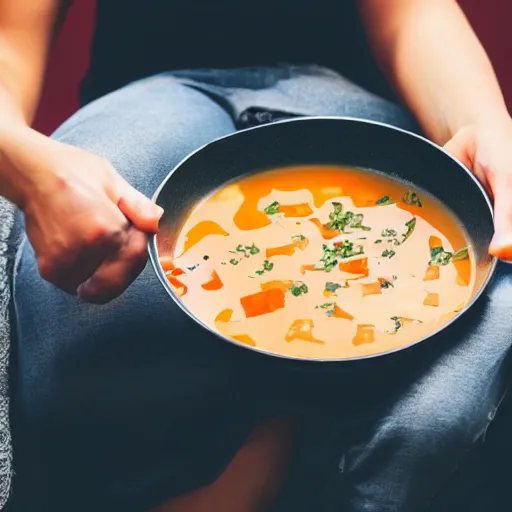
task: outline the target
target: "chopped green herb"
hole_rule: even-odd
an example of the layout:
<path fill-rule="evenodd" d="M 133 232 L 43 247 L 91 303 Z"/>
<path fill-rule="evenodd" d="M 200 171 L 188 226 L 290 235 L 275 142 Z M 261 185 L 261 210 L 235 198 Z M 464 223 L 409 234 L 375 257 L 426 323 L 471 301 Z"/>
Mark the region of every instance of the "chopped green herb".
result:
<path fill-rule="evenodd" d="M 402 321 L 400 317 L 395 316 L 390 319 L 394 322 L 394 326 L 392 331 L 389 332 L 392 334 L 396 334 L 399 330 L 399 329 L 403 327 L 403 325 Z"/>
<path fill-rule="evenodd" d="M 397 235 L 397 231 L 396 230 L 387 228 L 388 229 L 383 229 L 381 233 L 381 236 L 386 237 L 393 237 Z"/>
<path fill-rule="evenodd" d="M 209 257 L 208 255 L 204 255 L 203 258 L 204 261 L 206 261 L 210 258 Z"/>
<path fill-rule="evenodd" d="M 273 263 L 268 260 L 265 260 L 263 263 L 263 269 L 266 271 L 271 271 L 273 269 L 274 265 Z"/>
<path fill-rule="evenodd" d="M 386 289 L 394 287 L 394 286 L 390 281 L 383 279 L 380 281 L 381 287 L 381 288 Z"/>
<path fill-rule="evenodd" d="M 333 282 L 326 282 L 325 286 L 325 290 L 333 293 L 337 291 L 337 289 L 341 288 L 341 285 Z"/>
<path fill-rule="evenodd" d="M 414 230 L 416 226 L 416 217 L 413 217 L 413 218 L 405 223 L 407 230 L 405 234 L 403 234 L 403 238 L 402 243 L 403 243 L 410 237 Z"/>
<path fill-rule="evenodd" d="M 395 251 L 386 249 L 386 250 L 383 251 L 382 254 L 383 257 L 387 257 L 391 259 L 396 253 Z"/>
<path fill-rule="evenodd" d="M 377 244 L 382 243 L 383 240 L 382 239 L 378 239 L 373 243 Z"/>
<path fill-rule="evenodd" d="M 319 305 L 316 306 L 316 309 L 324 309 L 328 317 L 332 316 L 334 313 L 335 307 L 335 303 L 333 302 L 329 302 L 331 303 L 326 303 Z"/>
<path fill-rule="evenodd" d="M 386 205 L 393 204 L 393 200 L 392 202 L 389 196 L 384 196 L 375 202 L 378 205 Z"/>
<path fill-rule="evenodd" d="M 308 288 L 306 284 L 302 282 L 296 282 L 290 289 L 292 295 L 297 296 L 308 293 Z"/>
<path fill-rule="evenodd" d="M 236 247 L 235 251 L 238 252 L 240 252 L 245 253 L 245 249 L 243 245 L 241 244 L 240 244 Z"/>
<path fill-rule="evenodd" d="M 466 259 L 469 257 L 469 251 L 467 247 L 456 251 L 453 255 L 452 260 L 455 261 Z"/>
<path fill-rule="evenodd" d="M 257 247 L 256 247 L 254 243 L 252 245 L 248 247 L 246 245 L 246 249 L 248 249 L 249 253 L 252 255 L 258 254 L 260 251 L 261 250 Z"/>
<path fill-rule="evenodd" d="M 409 205 L 415 205 L 422 208 L 422 204 L 418 196 L 415 192 L 409 190 L 407 191 L 406 191 L 403 197 L 403 202 Z"/>
<path fill-rule="evenodd" d="M 256 270 L 255 273 L 260 276 L 264 274 L 264 270 Z"/>
<path fill-rule="evenodd" d="M 268 215 L 274 215 L 278 213 L 279 213 L 279 208 L 280 206 L 278 202 L 276 201 L 274 201 L 274 202 L 265 208 L 264 207 L 264 212 Z"/>
<path fill-rule="evenodd" d="M 338 262 L 338 259 L 345 259 L 356 255 L 363 254 L 363 248 L 360 244 L 354 251 L 354 244 L 348 240 L 346 240 L 340 245 L 336 245 L 332 248 L 324 244 L 322 247 L 323 251 L 323 255 L 320 261 L 320 266 L 318 267 L 328 272 L 330 272 Z"/>
<path fill-rule="evenodd" d="M 228 263 L 225 262 L 221 262 L 222 265 L 226 265 Z"/>
<path fill-rule="evenodd" d="M 439 266 L 447 265 L 451 260 L 453 255 L 451 252 L 445 251 L 443 247 L 433 247 L 430 251 L 431 255 L 431 259 L 428 265 L 441 265 Z"/>
<path fill-rule="evenodd" d="M 325 225 L 326 228 L 333 231 L 342 232 L 346 232 L 346 228 L 349 227 L 366 231 L 372 230 L 371 228 L 363 225 L 364 215 L 362 214 L 355 214 L 350 211 L 344 211 L 342 203 L 334 202 L 332 203 L 334 210 L 329 215 L 330 222 Z"/>
<path fill-rule="evenodd" d="M 296 235 L 292 236 L 292 241 L 297 242 L 299 242 L 305 240 L 306 237 L 304 235 L 300 234 L 298 235 Z"/>
<path fill-rule="evenodd" d="M 238 260 L 234 258 L 233 258 L 229 260 L 229 264 L 230 263 L 233 265 L 237 265 L 239 264 L 239 260 Z"/>
<path fill-rule="evenodd" d="M 195 266 L 188 267 L 186 268 L 190 271 L 194 271 L 197 267 L 199 265 L 193 265 Z"/>

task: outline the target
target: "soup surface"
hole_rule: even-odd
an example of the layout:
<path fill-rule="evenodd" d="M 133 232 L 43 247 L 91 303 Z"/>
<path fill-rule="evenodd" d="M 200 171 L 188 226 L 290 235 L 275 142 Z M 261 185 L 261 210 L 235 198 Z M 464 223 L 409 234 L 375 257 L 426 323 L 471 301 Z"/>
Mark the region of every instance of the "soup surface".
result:
<path fill-rule="evenodd" d="M 473 258 L 465 233 L 452 213 L 432 196 L 407 184 L 368 170 L 325 166 L 306 166 L 263 172 L 226 185 L 199 204 L 188 218 L 179 235 L 173 255 L 160 259 L 170 283 L 186 307 L 207 326 L 228 337 L 266 352 L 309 359 L 343 359 L 385 352 L 407 345 L 437 329 L 460 312 L 471 297 L 473 285 Z"/>

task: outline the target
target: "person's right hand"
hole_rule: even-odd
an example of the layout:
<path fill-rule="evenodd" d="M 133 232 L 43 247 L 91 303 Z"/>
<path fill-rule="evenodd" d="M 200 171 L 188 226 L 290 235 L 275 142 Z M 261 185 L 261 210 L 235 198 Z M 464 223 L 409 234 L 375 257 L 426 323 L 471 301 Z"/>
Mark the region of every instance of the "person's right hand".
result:
<path fill-rule="evenodd" d="M 25 215 L 27 235 L 35 251 L 41 276 L 56 286 L 89 302 L 104 303 L 120 295 L 131 283 L 143 269 L 147 260 L 147 235 L 158 232 L 158 223 L 163 210 L 127 183 L 105 159 L 32 132 L 27 138 L 25 135 L 11 145 L 7 160 L 11 167 L 19 170 L 20 205 Z"/>

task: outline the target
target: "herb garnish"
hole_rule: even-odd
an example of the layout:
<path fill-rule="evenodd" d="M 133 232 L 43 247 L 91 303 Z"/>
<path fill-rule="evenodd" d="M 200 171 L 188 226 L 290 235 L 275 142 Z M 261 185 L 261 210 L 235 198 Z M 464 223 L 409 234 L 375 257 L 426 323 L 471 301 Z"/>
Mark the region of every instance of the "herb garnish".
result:
<path fill-rule="evenodd" d="M 274 201 L 274 202 L 265 208 L 264 207 L 264 212 L 268 215 L 273 215 L 278 214 L 280 210 L 279 211 L 280 204 L 276 201 Z"/>
<path fill-rule="evenodd" d="M 341 285 L 333 282 L 326 282 L 325 286 L 325 290 L 333 293 L 337 291 L 337 289 L 341 288 Z"/>
<path fill-rule="evenodd" d="M 194 265 L 190 267 L 188 267 L 186 268 L 190 271 L 194 271 L 197 267 L 199 265 Z"/>
<path fill-rule="evenodd" d="M 402 243 L 403 243 L 410 237 L 414 230 L 416 226 L 416 217 L 413 217 L 413 218 L 405 223 L 407 230 L 405 234 L 403 234 L 403 238 Z"/>
<path fill-rule="evenodd" d="M 397 235 L 397 231 L 396 230 L 387 228 L 388 229 L 383 229 L 381 233 L 381 236 L 386 237 L 393 237 Z"/>
<path fill-rule="evenodd" d="M 204 255 L 203 258 L 204 261 L 206 261 L 210 258 L 209 257 L 208 255 Z"/>
<path fill-rule="evenodd" d="M 383 251 L 382 254 L 383 257 L 388 257 L 390 260 L 396 253 L 396 252 L 392 250 L 387 249 Z"/>
<path fill-rule="evenodd" d="M 296 235 L 292 236 L 292 241 L 295 242 L 299 242 L 305 240 L 306 237 L 304 235 L 300 234 L 298 235 Z"/>
<path fill-rule="evenodd" d="M 334 314 L 335 308 L 335 303 L 333 302 L 329 302 L 331 303 L 326 303 L 319 305 L 318 305 L 314 308 L 319 309 L 324 309 L 327 316 L 330 317 Z"/>
<path fill-rule="evenodd" d="M 266 259 L 263 263 L 263 268 L 260 270 L 256 270 L 255 273 L 260 276 L 263 275 L 265 271 L 270 271 L 273 269 L 274 265 L 271 261 L 267 260 Z"/>
<path fill-rule="evenodd" d="M 391 320 L 394 322 L 394 326 L 392 331 L 390 331 L 391 334 L 395 334 L 397 333 L 399 329 L 403 327 L 403 325 L 402 321 L 400 317 L 394 316 L 396 317 L 391 317 Z"/>
<path fill-rule="evenodd" d="M 393 204 L 393 200 L 392 202 L 389 196 L 384 196 L 375 202 L 378 205 L 386 205 Z"/>
<path fill-rule="evenodd" d="M 295 296 L 300 296 L 301 294 L 305 294 L 309 291 L 307 286 L 305 283 L 301 282 L 297 282 L 290 288 L 290 292 Z"/>
<path fill-rule="evenodd" d="M 346 228 L 348 227 L 356 229 L 361 229 L 365 231 L 370 231 L 371 228 L 363 225 L 364 215 L 362 214 L 355 214 L 350 211 L 344 211 L 342 203 L 336 202 L 332 203 L 334 210 L 329 215 L 330 220 L 325 226 L 327 229 L 343 233 L 346 232 Z"/>
<path fill-rule="evenodd" d="M 385 279 L 380 279 L 380 284 L 382 289 L 386 289 L 394 287 L 394 285 L 389 281 Z"/>
<path fill-rule="evenodd" d="M 260 250 L 254 243 L 251 246 L 240 244 L 236 247 L 235 252 L 231 251 L 229 252 L 235 253 L 239 253 L 243 254 L 243 256 L 247 258 L 251 255 L 259 254 Z"/>
<path fill-rule="evenodd" d="M 229 260 L 229 264 L 230 263 L 233 265 L 237 265 L 239 264 L 239 260 L 238 260 L 234 258 L 233 258 Z"/>
<path fill-rule="evenodd" d="M 429 265 L 437 265 L 442 266 L 446 265 L 452 261 L 457 261 L 465 259 L 469 257 L 469 251 L 467 247 L 459 250 L 454 253 L 449 252 L 444 250 L 443 246 L 438 246 L 430 249 L 431 256 L 431 260 L 429 261 Z"/>
<path fill-rule="evenodd" d="M 409 205 L 415 205 L 422 208 L 422 204 L 417 194 L 411 190 L 407 190 L 404 194 L 403 198 L 403 202 Z"/>
<path fill-rule="evenodd" d="M 358 245 L 355 251 L 354 248 L 354 244 L 346 239 L 341 245 L 336 245 L 332 248 L 325 244 L 322 246 L 324 254 L 320 260 L 320 267 L 327 272 L 330 272 L 338 262 L 338 259 L 345 259 L 359 254 L 363 254 L 363 247 Z"/>
<path fill-rule="evenodd" d="M 378 244 L 383 242 L 383 241 L 382 239 L 378 239 L 373 243 Z"/>

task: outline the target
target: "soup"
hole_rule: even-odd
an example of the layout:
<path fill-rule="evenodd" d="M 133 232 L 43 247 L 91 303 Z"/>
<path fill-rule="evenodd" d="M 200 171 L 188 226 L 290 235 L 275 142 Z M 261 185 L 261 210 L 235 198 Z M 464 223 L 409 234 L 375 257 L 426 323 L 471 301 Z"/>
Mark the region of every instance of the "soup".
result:
<path fill-rule="evenodd" d="M 369 170 L 324 166 L 303 166 L 258 173 L 227 184 L 202 201 L 190 215 L 181 230 L 172 256 L 161 258 L 161 263 L 171 285 L 185 306 L 205 325 L 227 337 L 265 352 L 286 356 L 311 359 L 342 359 L 378 354 L 403 347 L 435 331 L 461 311 L 471 297 L 474 277 L 473 259 L 467 237 L 454 215 L 434 197 L 405 183 Z"/>

